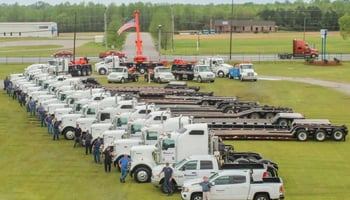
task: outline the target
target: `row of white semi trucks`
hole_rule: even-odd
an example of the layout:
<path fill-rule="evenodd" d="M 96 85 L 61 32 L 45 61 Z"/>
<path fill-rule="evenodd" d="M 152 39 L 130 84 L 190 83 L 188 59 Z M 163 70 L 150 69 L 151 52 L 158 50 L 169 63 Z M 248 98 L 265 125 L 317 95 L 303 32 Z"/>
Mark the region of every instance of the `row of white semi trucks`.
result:
<path fill-rule="evenodd" d="M 338 141 L 344 141 L 348 131 L 346 126 L 335 126 L 330 124 L 329 120 L 317 119 L 305 119 L 302 114 L 290 112 L 275 114 L 271 119 L 263 119 L 235 118 L 229 117 L 221 118 L 208 115 L 190 115 L 179 112 L 173 113 L 170 105 L 158 105 L 140 102 L 133 96 L 121 94 L 114 95 L 102 88 L 91 88 L 87 89 L 83 87 L 82 79 L 74 78 L 64 75 L 52 75 L 42 72 L 44 67 L 40 65 L 32 65 L 22 74 L 11 74 L 11 81 L 30 96 L 36 100 L 50 113 L 55 115 L 62 123 L 61 133 L 68 139 L 74 139 L 74 129 L 78 123 L 84 132 L 89 131 L 95 141 L 98 137 L 103 138 L 104 148 L 111 146 L 114 152 L 114 165 L 125 153 L 133 159 L 130 169 L 130 175 L 139 183 L 152 181 L 158 186 L 163 186 L 164 181 L 162 176 L 156 176 L 166 162 L 174 163 L 174 179 L 173 186 L 180 188 L 186 180 L 198 177 L 208 176 L 222 169 L 253 169 L 253 180 L 260 181 L 267 176 L 277 177 L 278 166 L 271 161 L 263 158 L 258 154 L 249 152 L 235 152 L 232 147 L 223 145 L 219 139 L 295 139 L 303 141 L 313 138 L 319 141 L 323 141 L 328 138 Z M 283 196 L 280 186 L 274 196 Z M 275 184 L 281 184 L 281 180 L 276 178 Z M 189 198 L 196 197 L 195 192 Z"/>

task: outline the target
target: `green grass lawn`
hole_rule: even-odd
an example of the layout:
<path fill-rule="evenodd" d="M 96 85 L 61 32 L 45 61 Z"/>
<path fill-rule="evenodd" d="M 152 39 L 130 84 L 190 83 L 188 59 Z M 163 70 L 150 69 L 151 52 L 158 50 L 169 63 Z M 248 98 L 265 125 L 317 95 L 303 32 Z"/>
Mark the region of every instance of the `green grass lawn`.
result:
<path fill-rule="evenodd" d="M 81 148 L 73 148 L 73 142 L 63 140 L 53 141 L 51 136 L 47 134 L 45 128 L 40 127 L 37 119 L 28 115 L 16 102 L 11 99 L 1 89 L 0 94 L 0 100 L 2 111 L 0 115 L 0 136 L 1 140 L 0 151 L 0 165 L 2 169 L 0 173 L 1 186 L 0 191 L 0 199 L 12 200 L 23 199 L 27 200 L 54 199 L 86 199 L 90 200 L 101 199 L 124 199 L 128 200 L 141 199 L 180 199 L 179 193 L 171 197 L 166 197 L 150 184 L 138 184 L 129 178 L 125 184 L 118 183 L 120 173 L 113 169 L 111 174 L 106 174 L 103 169 L 103 165 L 94 164 L 92 156 L 86 156 Z M 344 200 L 350 196 L 350 179 L 349 175 L 350 163 L 347 158 L 350 147 L 349 142 L 340 142 L 326 141 L 321 143 L 312 141 L 305 142 L 287 141 L 225 141 L 225 143 L 234 145 L 236 151 L 252 151 L 257 152 L 279 164 L 279 172 L 284 182 L 287 200 L 312 200 L 316 199 L 327 200 Z M 349 127 L 350 110 L 349 106 L 350 96 L 334 90 L 318 86 L 285 81 L 269 81 L 247 82 L 225 79 L 217 79 L 214 84 L 189 82 L 190 85 L 199 85 L 202 91 L 213 91 L 218 96 L 237 96 L 244 100 L 258 101 L 262 104 L 292 107 L 294 111 L 303 113 L 309 118 L 327 118 L 336 124 L 345 124 Z M 261 63 L 256 65 L 259 74 L 272 75 L 278 75 L 282 72 L 286 75 L 301 74 L 326 80 L 336 80 L 335 77 L 348 73 L 348 67 L 325 68 L 294 65 L 281 66 L 270 63 L 265 64 Z M 12 73 L 22 72 L 25 65 L 0 65 L 0 79 Z M 107 86 L 105 76 L 97 79 Z M 121 84 L 108 84 L 115 87 Z M 340 81 L 347 82 L 344 77 Z M 141 80 L 138 84 L 146 84 Z"/>

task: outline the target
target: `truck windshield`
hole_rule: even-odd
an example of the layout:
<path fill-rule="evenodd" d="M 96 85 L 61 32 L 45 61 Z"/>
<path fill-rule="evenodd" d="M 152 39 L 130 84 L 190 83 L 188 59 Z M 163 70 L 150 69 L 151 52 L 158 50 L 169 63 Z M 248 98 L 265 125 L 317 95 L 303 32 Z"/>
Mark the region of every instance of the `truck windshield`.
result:
<path fill-rule="evenodd" d="M 241 65 L 241 69 L 252 69 L 253 68 L 252 65 L 248 64 L 243 64 L 245 65 Z"/>
<path fill-rule="evenodd" d="M 224 64 L 224 60 L 220 59 L 218 59 L 217 61 L 216 59 L 216 64 L 219 65 Z"/>
<path fill-rule="evenodd" d="M 118 73 L 123 72 L 124 68 L 114 68 L 110 71 L 115 72 L 120 72 Z"/>
<path fill-rule="evenodd" d="M 121 127 L 123 125 L 127 125 L 128 119 L 129 118 L 123 117 L 119 117 L 117 120 L 116 127 Z"/>
<path fill-rule="evenodd" d="M 164 139 L 162 143 L 162 150 L 168 150 L 170 148 L 175 148 L 175 141 L 172 139 Z"/>
<path fill-rule="evenodd" d="M 199 72 L 211 72 L 211 70 L 209 66 L 200 66 L 199 68 Z"/>
<path fill-rule="evenodd" d="M 146 135 L 146 139 L 149 140 L 157 140 L 158 138 L 158 133 L 155 131 L 147 131 Z"/>
<path fill-rule="evenodd" d="M 173 164 L 174 169 L 175 168 L 178 168 L 183 165 L 183 163 L 187 162 L 187 159 L 184 159 L 179 162 Z"/>
<path fill-rule="evenodd" d="M 171 72 L 170 68 L 159 68 L 158 71 L 163 73 L 164 72 L 169 72 L 170 73 Z"/>
<path fill-rule="evenodd" d="M 216 173 L 212 174 L 209 178 L 209 182 L 213 182 L 219 175 L 218 173 Z"/>

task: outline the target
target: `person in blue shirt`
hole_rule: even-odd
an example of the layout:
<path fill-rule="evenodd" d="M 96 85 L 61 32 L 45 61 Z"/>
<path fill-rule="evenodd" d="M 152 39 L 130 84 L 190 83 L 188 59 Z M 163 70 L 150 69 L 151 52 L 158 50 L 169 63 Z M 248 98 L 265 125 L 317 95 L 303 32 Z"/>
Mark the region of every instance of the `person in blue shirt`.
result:
<path fill-rule="evenodd" d="M 160 176 L 161 173 L 164 173 L 164 183 L 167 191 L 167 195 L 169 196 L 172 195 L 173 192 L 171 183 L 173 178 L 173 169 L 171 168 L 169 163 L 167 162 L 165 166 L 162 170 L 163 171 L 159 172 L 158 176 Z"/>
<path fill-rule="evenodd" d="M 59 140 L 59 128 L 61 125 L 61 121 L 58 121 L 56 117 L 55 117 L 52 122 L 53 126 L 53 130 L 54 132 L 53 136 L 53 140 Z"/>
<path fill-rule="evenodd" d="M 101 139 L 100 138 L 99 136 L 93 145 L 92 150 L 93 148 L 94 159 L 95 163 L 101 164 L 99 163 L 101 163 L 100 160 L 100 154 L 101 154 L 100 150 L 102 143 Z"/>
<path fill-rule="evenodd" d="M 47 125 L 47 130 L 48 134 L 52 134 L 53 133 L 52 130 L 53 130 L 52 125 L 52 121 L 54 117 L 54 116 L 48 113 L 47 114 L 47 115 L 45 119 L 46 127 Z"/>
<path fill-rule="evenodd" d="M 40 104 L 42 103 L 40 103 L 37 109 L 39 121 L 40 121 L 41 127 L 45 126 L 44 125 L 44 122 L 46 113 L 44 107 Z"/>
<path fill-rule="evenodd" d="M 202 191 L 203 197 L 202 195 L 202 200 L 210 200 L 210 190 L 212 186 L 212 185 L 208 180 L 208 178 L 209 177 L 205 176 L 203 177 L 203 181 L 199 183 L 198 184 L 202 187 Z"/>
<path fill-rule="evenodd" d="M 121 174 L 120 181 L 121 183 L 125 183 L 125 179 L 127 175 L 128 171 L 128 167 L 129 167 L 131 160 L 128 156 L 129 155 L 124 154 L 123 158 L 120 159 L 118 164 L 120 169 L 121 169 Z"/>

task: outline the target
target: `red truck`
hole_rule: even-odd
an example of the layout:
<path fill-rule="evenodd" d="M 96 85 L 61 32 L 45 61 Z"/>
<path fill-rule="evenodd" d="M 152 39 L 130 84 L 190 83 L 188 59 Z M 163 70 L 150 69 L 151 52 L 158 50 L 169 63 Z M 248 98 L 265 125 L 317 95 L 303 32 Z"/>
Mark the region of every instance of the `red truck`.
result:
<path fill-rule="evenodd" d="M 99 57 L 100 59 L 104 58 L 108 56 L 113 56 L 111 55 L 118 56 L 120 58 L 124 58 L 127 56 L 123 53 L 119 52 L 115 50 L 110 50 L 106 52 L 103 52 L 99 53 Z"/>
<path fill-rule="evenodd" d="M 302 40 L 293 39 L 293 53 L 282 53 L 278 54 L 279 59 L 285 59 L 300 58 L 304 59 L 313 58 L 317 58 L 319 54 L 319 53 L 317 49 L 310 48 L 309 44 L 306 42 Z"/>

